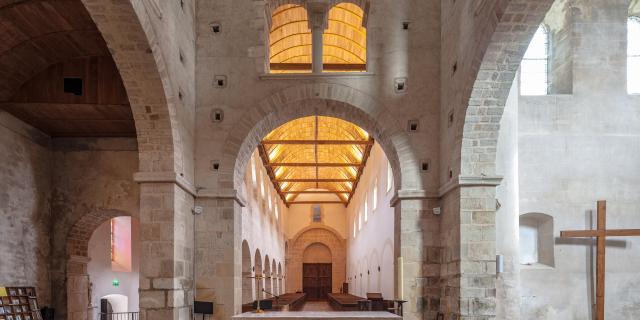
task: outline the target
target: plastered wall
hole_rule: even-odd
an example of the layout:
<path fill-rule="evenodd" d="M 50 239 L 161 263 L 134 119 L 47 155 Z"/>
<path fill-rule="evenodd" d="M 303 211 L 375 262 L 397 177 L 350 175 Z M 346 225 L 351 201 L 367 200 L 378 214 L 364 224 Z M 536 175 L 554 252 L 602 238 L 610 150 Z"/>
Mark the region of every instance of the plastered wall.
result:
<path fill-rule="evenodd" d="M 365 297 L 367 292 L 380 292 L 386 300 L 395 298 L 394 285 L 396 279 L 394 269 L 395 260 L 394 255 L 394 210 L 390 205 L 393 194 L 387 191 L 387 175 L 388 161 L 382 149 L 376 144 L 373 148 L 355 194 L 347 209 L 346 219 L 349 232 L 347 239 L 347 278 L 350 293 L 358 296 Z M 362 226 L 358 230 L 357 221 L 355 237 L 353 231 L 353 221 L 358 219 L 358 214 L 364 214 L 364 203 L 366 197 L 368 212 L 368 220 L 364 222 L 364 215 L 362 219 Z M 377 208 L 373 210 L 374 200 L 374 185 L 377 185 Z"/>

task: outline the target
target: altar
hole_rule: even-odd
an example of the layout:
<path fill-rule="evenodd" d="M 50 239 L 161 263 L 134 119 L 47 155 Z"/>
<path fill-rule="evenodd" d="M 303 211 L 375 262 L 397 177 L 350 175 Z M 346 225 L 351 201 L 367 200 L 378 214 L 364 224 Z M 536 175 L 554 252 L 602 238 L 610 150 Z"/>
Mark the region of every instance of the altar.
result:
<path fill-rule="evenodd" d="M 363 319 L 381 320 L 394 319 L 403 319 L 399 316 L 385 311 L 341 311 L 302 311 L 298 312 L 276 312 L 254 313 L 245 313 L 232 317 L 232 319 L 240 320 L 261 319 L 290 320 L 289 319 L 319 320 L 336 319 L 350 320 Z"/>

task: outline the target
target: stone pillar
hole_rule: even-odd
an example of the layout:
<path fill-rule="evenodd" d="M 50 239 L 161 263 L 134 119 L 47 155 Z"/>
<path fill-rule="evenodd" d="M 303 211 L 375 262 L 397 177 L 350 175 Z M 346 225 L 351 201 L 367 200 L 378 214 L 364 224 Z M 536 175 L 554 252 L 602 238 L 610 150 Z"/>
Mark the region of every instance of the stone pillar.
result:
<path fill-rule="evenodd" d="M 196 204 L 204 209 L 203 213 L 197 217 L 196 230 L 196 263 L 197 297 L 198 301 L 209 301 L 214 302 L 214 319 L 229 319 L 234 315 L 241 312 L 242 298 L 242 258 L 241 217 L 243 202 L 232 195 L 228 196 L 222 196 L 218 194 L 205 194 L 199 193 Z M 256 270 L 256 274 L 260 271 Z"/>
<path fill-rule="evenodd" d="M 402 299 L 407 301 L 404 305 L 404 319 L 412 320 L 416 319 L 434 319 L 440 306 L 440 278 L 441 254 L 442 250 L 439 244 L 440 233 L 439 228 L 439 218 L 432 213 L 433 208 L 438 205 L 437 196 L 428 197 L 424 191 L 410 190 L 400 190 L 392 203 L 395 208 L 395 226 L 396 276 L 400 270 L 397 261 L 398 256 L 403 258 L 402 270 L 403 280 L 401 285 L 396 280 L 396 299 Z"/>
<path fill-rule="evenodd" d="M 309 9 L 313 11 L 309 14 L 311 18 L 309 22 L 312 33 L 312 71 L 315 75 L 323 72 L 323 33 L 325 29 L 326 23 L 326 10 L 323 6 L 320 6 Z"/>
<path fill-rule="evenodd" d="M 87 269 L 87 266 L 90 260 L 88 257 L 80 256 L 70 256 L 67 263 L 67 307 L 67 320 L 85 320 L 89 319 L 89 277 Z"/>
<path fill-rule="evenodd" d="M 169 319 L 182 320 L 191 319 L 191 307 L 193 299 L 192 289 L 193 229 L 192 224 L 193 192 L 187 184 L 174 174 L 138 173 L 134 178 L 140 185 L 140 249 L 141 247 L 139 302 L 141 320 Z"/>
<path fill-rule="evenodd" d="M 460 212 L 461 216 L 460 231 L 460 309 L 461 319 L 486 319 L 495 318 L 496 302 L 495 277 L 495 257 L 496 253 L 495 232 L 495 212 L 496 208 L 495 193 L 495 186 L 473 186 L 471 187 L 461 187 L 460 194 Z"/>

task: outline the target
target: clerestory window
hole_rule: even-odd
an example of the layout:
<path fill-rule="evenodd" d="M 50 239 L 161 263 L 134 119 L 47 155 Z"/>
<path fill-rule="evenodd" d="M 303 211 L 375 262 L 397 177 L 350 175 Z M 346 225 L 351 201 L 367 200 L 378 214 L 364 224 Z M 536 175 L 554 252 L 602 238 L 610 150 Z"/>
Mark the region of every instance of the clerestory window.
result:
<path fill-rule="evenodd" d="M 521 64 L 520 85 L 521 95 L 547 95 L 549 86 L 548 75 L 549 45 L 549 41 L 548 30 L 544 25 L 540 25 L 533 38 L 525 54 Z"/>
<path fill-rule="evenodd" d="M 629 17 L 627 24 L 627 89 L 629 94 L 640 94 L 640 17 Z"/>

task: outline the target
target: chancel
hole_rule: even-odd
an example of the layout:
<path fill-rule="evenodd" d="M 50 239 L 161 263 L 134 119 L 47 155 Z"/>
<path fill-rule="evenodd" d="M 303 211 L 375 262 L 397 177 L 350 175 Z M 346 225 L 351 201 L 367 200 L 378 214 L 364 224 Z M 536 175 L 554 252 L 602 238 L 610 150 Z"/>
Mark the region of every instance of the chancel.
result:
<path fill-rule="evenodd" d="M 0 0 L 0 320 L 71 320 L 388 319 L 427 320 L 640 320 L 640 241 L 636 229 L 640 220 L 640 0 L 174 0 Z M 598 209 L 597 226 L 584 216 Z M 610 213 L 606 220 L 604 198 Z"/>

